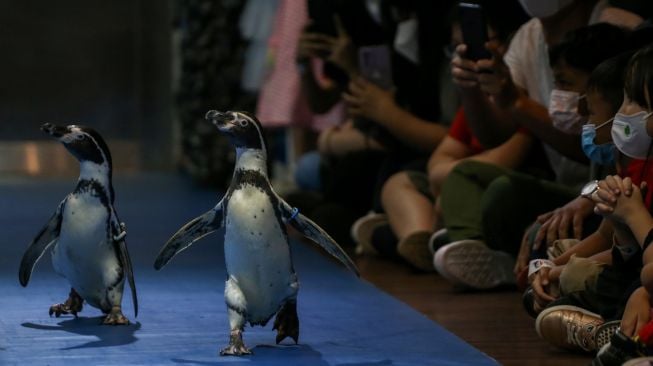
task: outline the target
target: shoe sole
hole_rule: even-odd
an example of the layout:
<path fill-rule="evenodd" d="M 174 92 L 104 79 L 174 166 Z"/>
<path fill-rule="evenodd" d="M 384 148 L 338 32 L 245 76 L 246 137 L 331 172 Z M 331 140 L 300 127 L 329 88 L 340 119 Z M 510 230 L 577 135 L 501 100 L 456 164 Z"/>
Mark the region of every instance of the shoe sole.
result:
<path fill-rule="evenodd" d="M 564 310 L 575 311 L 580 312 L 586 315 L 594 317 L 601 318 L 601 316 L 597 314 L 582 308 L 576 306 L 566 305 L 560 305 L 556 306 L 550 307 L 541 311 L 536 320 L 535 324 L 536 332 L 541 339 L 546 339 L 542 335 L 540 327 L 541 325 L 541 320 L 545 317 L 550 313 L 555 311 Z M 596 347 L 597 351 L 601 347 Z"/>
<path fill-rule="evenodd" d="M 476 240 L 463 240 L 445 245 L 437 251 L 434 257 L 434 265 L 437 271 L 444 277 L 455 284 L 462 285 L 474 289 L 488 289 L 495 288 L 501 285 L 515 284 L 515 277 L 513 272 L 514 261 L 509 254 L 489 249 L 483 242 Z"/>

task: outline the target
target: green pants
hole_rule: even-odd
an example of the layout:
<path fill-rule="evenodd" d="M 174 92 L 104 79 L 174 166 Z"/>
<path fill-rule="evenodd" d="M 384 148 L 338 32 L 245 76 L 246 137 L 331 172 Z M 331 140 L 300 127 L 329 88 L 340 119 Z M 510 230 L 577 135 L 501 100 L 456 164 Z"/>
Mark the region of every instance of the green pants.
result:
<path fill-rule="evenodd" d="M 549 181 L 489 164 L 473 161 L 465 161 L 455 167 L 444 182 L 441 192 L 441 206 L 445 226 L 452 241 L 467 239 L 483 240 L 490 248 L 503 251 L 515 256 L 518 252 L 524 231 L 539 215 L 552 210 L 567 203 L 578 195 L 577 190 Z"/>

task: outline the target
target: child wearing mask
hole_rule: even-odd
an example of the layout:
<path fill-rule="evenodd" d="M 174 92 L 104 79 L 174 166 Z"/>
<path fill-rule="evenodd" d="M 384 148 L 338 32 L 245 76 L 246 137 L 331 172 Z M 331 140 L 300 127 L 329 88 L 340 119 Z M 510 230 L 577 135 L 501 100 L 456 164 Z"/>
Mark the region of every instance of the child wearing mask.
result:
<path fill-rule="evenodd" d="M 653 172 L 648 166 L 653 130 L 653 123 L 646 123 L 652 114 L 648 90 L 653 90 L 653 46 L 647 46 L 635 54 L 629 61 L 624 85 L 624 102 L 614 117 L 611 135 L 618 152 L 616 159 L 620 176 L 610 176 L 599 182 L 595 190 L 586 195 L 596 202 L 595 212 L 604 216 L 603 223 L 595 235 L 597 242 L 611 249 L 599 253 L 600 246 L 595 246 L 593 252 L 582 242 L 573 248 L 577 257 L 590 257 L 586 259 L 573 257 L 568 253 L 555 259 L 560 263 L 569 260 L 567 266 L 557 266 L 546 272 L 548 281 L 541 281 L 544 272 L 538 270 L 539 285 L 553 294 L 553 284 L 558 283 L 562 295 L 541 312 L 536 321 L 537 332 L 544 339 L 555 345 L 571 349 L 596 350 L 617 327 L 607 327 L 603 320 L 624 318 L 621 324 L 630 334 L 648 320 L 648 308 L 645 312 L 635 308 L 643 303 L 644 290 L 638 290 L 642 257 L 641 246 L 646 244 L 648 232 L 653 226 L 653 220 L 649 224 L 650 214 L 642 215 L 641 208 L 646 214 L 652 198 L 649 193 L 643 201 L 640 188 L 653 183 Z M 580 281 L 571 273 L 573 267 L 580 268 L 579 263 L 586 263 L 585 271 L 574 271 L 576 277 L 588 274 L 587 268 L 595 268 L 595 276 L 586 276 Z M 643 268 L 640 275 L 643 283 L 653 284 L 653 277 Z M 644 264 L 648 264 L 646 253 L 644 245 Z M 640 207 L 634 211 L 626 208 Z M 627 303 L 623 300 L 630 298 Z"/>

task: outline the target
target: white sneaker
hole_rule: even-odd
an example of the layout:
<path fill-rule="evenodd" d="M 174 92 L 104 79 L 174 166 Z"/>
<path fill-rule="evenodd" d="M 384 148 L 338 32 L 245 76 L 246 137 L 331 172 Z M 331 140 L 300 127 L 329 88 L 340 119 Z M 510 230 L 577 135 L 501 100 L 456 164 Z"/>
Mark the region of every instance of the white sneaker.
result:
<path fill-rule="evenodd" d="M 377 250 L 372 245 L 371 241 L 374 230 L 380 226 L 388 224 L 388 219 L 386 214 L 371 212 L 366 215 L 361 217 L 355 221 L 351 228 L 351 236 L 356 244 L 355 252 L 360 255 L 363 254 L 378 254 Z"/>
<path fill-rule="evenodd" d="M 499 251 L 491 250 L 480 240 L 461 240 L 446 245 L 437 250 L 434 257 L 434 266 L 440 274 L 452 283 L 474 289 L 490 289 L 503 285 L 516 284 L 516 279 L 513 271 L 514 265 L 514 260 L 509 254 Z"/>

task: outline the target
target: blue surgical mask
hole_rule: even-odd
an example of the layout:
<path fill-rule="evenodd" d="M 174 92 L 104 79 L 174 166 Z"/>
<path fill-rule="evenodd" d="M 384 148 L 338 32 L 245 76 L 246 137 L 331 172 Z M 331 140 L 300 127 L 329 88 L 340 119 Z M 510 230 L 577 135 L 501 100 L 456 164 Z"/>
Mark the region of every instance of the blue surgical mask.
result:
<path fill-rule="evenodd" d="M 582 126 L 581 142 L 584 153 L 592 162 L 606 166 L 610 166 L 615 164 L 615 148 L 613 142 L 597 145 L 594 141 L 596 135 L 596 131 L 612 122 L 614 118 L 612 118 L 598 126 L 589 123 Z"/>

